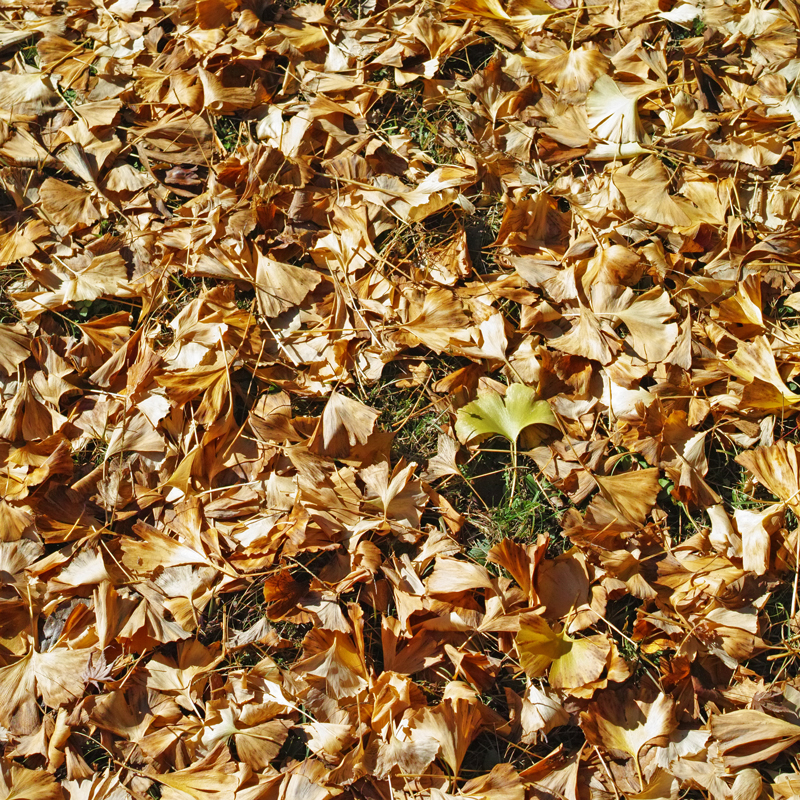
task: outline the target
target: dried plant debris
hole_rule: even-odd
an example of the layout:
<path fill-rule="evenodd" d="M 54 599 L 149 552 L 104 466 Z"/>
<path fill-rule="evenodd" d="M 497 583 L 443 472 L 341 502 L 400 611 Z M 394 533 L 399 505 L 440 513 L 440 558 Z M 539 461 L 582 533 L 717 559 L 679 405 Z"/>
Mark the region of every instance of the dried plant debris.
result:
<path fill-rule="evenodd" d="M 492 0 L 292 2 L 213 0 L 4 1 L 0 31 L 0 799 L 377 800 L 675 800 L 692 792 L 716 800 L 797 798 L 800 743 L 800 447 L 796 444 L 800 403 L 800 149 L 800 10 L 794 0 L 617 0 Z"/>

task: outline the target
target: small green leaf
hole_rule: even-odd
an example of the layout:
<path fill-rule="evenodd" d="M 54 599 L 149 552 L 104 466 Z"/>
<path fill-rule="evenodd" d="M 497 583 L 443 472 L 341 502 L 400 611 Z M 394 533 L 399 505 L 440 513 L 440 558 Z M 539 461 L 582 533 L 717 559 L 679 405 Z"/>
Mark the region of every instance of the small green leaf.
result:
<path fill-rule="evenodd" d="M 531 425 L 542 424 L 557 428 L 557 422 L 548 402 L 536 399 L 536 392 L 533 388 L 518 384 L 512 384 L 508 389 L 504 398 L 494 392 L 485 392 L 474 401 L 458 410 L 455 429 L 456 434 L 463 443 L 481 440 L 494 435 L 501 435 L 513 444 L 524 429 Z"/>

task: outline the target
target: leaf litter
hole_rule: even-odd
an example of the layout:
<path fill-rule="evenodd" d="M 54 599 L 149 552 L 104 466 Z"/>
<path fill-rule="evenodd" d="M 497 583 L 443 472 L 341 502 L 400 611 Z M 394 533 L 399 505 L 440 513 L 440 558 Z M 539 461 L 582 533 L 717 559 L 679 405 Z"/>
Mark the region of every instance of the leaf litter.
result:
<path fill-rule="evenodd" d="M 796 415 L 800 401 L 798 233 L 798 9 L 795 3 L 540 0 L 281 4 L 213 0 L 22 3 L 6 1 L 0 22 L 1 345 L 0 350 L 0 798 L 54 798 L 311 798 L 675 799 L 692 791 L 717 800 L 796 797 L 800 710 L 798 585 L 800 481 Z M 532 486 L 549 505 L 557 525 L 508 531 L 472 549 L 480 507 L 516 509 Z M 396 444 L 419 419 L 433 420 L 430 453 L 400 453 Z M 472 463 L 493 463 L 508 491 L 501 501 L 483 493 Z"/>

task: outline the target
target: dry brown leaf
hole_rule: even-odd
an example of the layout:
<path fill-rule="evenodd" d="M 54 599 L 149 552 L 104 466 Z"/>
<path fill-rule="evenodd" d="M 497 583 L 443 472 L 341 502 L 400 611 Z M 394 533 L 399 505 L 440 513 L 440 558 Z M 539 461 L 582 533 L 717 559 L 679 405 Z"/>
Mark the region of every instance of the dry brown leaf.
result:
<path fill-rule="evenodd" d="M 463 306 L 451 292 L 440 288 L 434 288 L 427 293 L 416 314 L 401 327 L 413 337 L 413 341 L 422 343 L 439 354 L 448 350 L 451 346 L 451 340 L 464 335 L 469 322 L 463 310 Z"/>
<path fill-rule="evenodd" d="M 675 316 L 675 311 L 666 292 L 655 289 L 636 296 L 631 289 L 609 284 L 601 284 L 592 287 L 591 294 L 592 307 L 595 314 L 624 323 L 630 335 L 625 341 L 629 343 L 635 354 L 645 362 L 656 363 L 662 362 L 673 348 L 678 336 L 678 325 L 666 321 Z"/>
<path fill-rule="evenodd" d="M 480 702 L 469 696 L 445 696 L 444 700 L 437 706 L 432 709 L 425 708 L 423 718 L 417 725 L 417 730 L 430 737 L 439 744 L 440 756 L 456 776 L 459 774 L 469 746 L 485 724 L 485 718 Z"/>
<path fill-rule="evenodd" d="M 710 721 L 712 735 L 719 745 L 726 767 L 737 768 L 753 763 L 761 763 L 781 752 L 800 740 L 800 726 L 769 715 L 754 709 L 746 709 L 723 714 L 714 714 Z"/>
<path fill-rule="evenodd" d="M 797 10 L 792 3 L 717 5 L 628 0 L 578 6 L 571 0 L 450 0 L 443 4 L 286 4 L 264 10 L 228 0 L 202 0 L 175 8 L 147 0 L 113 0 L 107 5 L 6 3 L 0 28 L 0 294 L 0 708 L 0 797 L 129 797 L 318 800 L 359 793 L 391 800 L 600 796 L 668 800 L 698 790 L 715 800 L 795 797 L 799 787 L 787 773 L 764 785 L 762 763 L 797 747 L 798 692 L 791 580 L 797 566 L 800 475 L 796 449 L 800 165 L 793 139 L 800 112 Z M 500 691 L 519 663 L 530 679 L 525 689 Z M 489 739 L 505 742 L 491 765 L 478 763 Z M 787 625 L 775 625 L 774 606 L 786 594 Z M 513 454 L 496 447 L 495 433 L 514 443 Z M 636 646 L 638 671 L 620 654 Z"/>
<path fill-rule="evenodd" d="M 366 443 L 374 428 L 379 412 L 364 405 L 338 392 L 333 391 L 330 396 L 322 416 L 321 437 L 321 445 L 326 454 L 340 457 L 348 455 L 352 448 Z"/>
<path fill-rule="evenodd" d="M 734 520 L 741 539 L 742 566 L 745 570 L 754 572 L 759 575 L 763 575 L 770 567 L 770 536 L 781 526 L 783 519 L 783 507 L 779 505 L 767 507 L 761 511 L 753 511 L 746 509 L 736 509 L 734 513 Z"/>
<path fill-rule="evenodd" d="M 56 223 L 71 229 L 90 225 L 100 219 L 101 215 L 88 193 L 62 181 L 52 178 L 47 178 L 39 189 L 39 197 L 44 213 Z"/>
<path fill-rule="evenodd" d="M 61 787 L 52 775 L 45 771 L 28 769 L 13 762 L 4 761 L 0 765 L 0 799 L 5 800 L 62 800 L 63 795 Z"/>
<path fill-rule="evenodd" d="M 0 108 L 6 111 L 21 114 L 34 114 L 49 110 L 59 102 L 59 98 L 49 74 L 38 71 L 31 71 L 26 73 L 14 74 L 5 71 L 0 76 Z"/>
<path fill-rule="evenodd" d="M 668 173 L 657 159 L 650 158 L 629 176 L 617 172 L 614 176 L 614 183 L 624 197 L 625 201 L 632 213 L 650 222 L 674 228 L 687 228 L 698 220 L 698 210 L 685 199 L 670 194 Z"/>
<path fill-rule="evenodd" d="M 738 771 L 731 789 L 733 800 L 757 800 L 761 795 L 763 787 L 763 780 L 760 774 L 755 768 L 742 769 Z"/>
<path fill-rule="evenodd" d="M 643 523 L 654 504 L 661 488 L 658 482 L 658 469 L 645 469 L 613 475 L 605 476 L 594 475 L 603 496 L 607 498 L 619 512 L 635 522 Z"/>
<path fill-rule="evenodd" d="M 793 509 L 800 509 L 800 466 L 797 455 L 797 448 L 785 440 L 783 440 L 773 445 L 756 448 L 738 455 L 736 460 L 743 466 L 763 485 L 772 493 Z"/>
<path fill-rule="evenodd" d="M 240 778 L 235 774 L 236 766 L 231 760 L 229 751 L 223 746 L 210 753 L 207 757 L 182 770 L 157 776 L 162 788 L 162 798 L 169 800 L 184 800 L 188 797 L 198 800 L 235 800 L 236 790 L 240 784 Z"/>
<path fill-rule="evenodd" d="M 279 262 L 258 251 L 255 284 L 260 311 L 267 317 L 274 317 L 302 302 L 305 298 L 321 281 L 321 275 L 310 270 Z"/>
<path fill-rule="evenodd" d="M 666 694 L 660 694 L 651 703 L 633 699 L 624 693 L 604 693 L 599 699 L 590 705 L 589 710 L 581 713 L 581 725 L 591 743 L 602 747 L 614 757 L 629 757 L 633 759 L 640 782 L 640 790 L 644 792 L 645 788 L 640 758 L 646 746 L 663 745 L 677 725 L 674 713 L 674 703 Z"/>
<path fill-rule="evenodd" d="M 44 705 L 53 708 L 75 701 L 82 695 L 86 682 L 86 672 L 90 654 L 89 650 L 74 650 L 58 647 L 44 653 L 31 652 L 10 665 L 0 668 L 0 719 L 4 726 L 21 733 L 30 733 L 38 717 L 36 698 L 40 696 Z"/>

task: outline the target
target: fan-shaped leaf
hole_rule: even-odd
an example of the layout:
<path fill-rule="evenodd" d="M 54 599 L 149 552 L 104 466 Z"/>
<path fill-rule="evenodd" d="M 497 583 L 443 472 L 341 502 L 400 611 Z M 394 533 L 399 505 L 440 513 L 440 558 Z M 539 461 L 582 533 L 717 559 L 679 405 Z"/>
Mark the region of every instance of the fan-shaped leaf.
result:
<path fill-rule="evenodd" d="M 547 425 L 557 428 L 557 422 L 548 402 L 536 399 L 536 392 L 533 388 L 518 384 L 511 384 L 504 398 L 494 392 L 486 392 L 458 411 L 455 430 L 457 435 L 464 443 L 480 441 L 491 436 L 500 435 L 513 443 L 524 429 L 535 424 Z"/>

